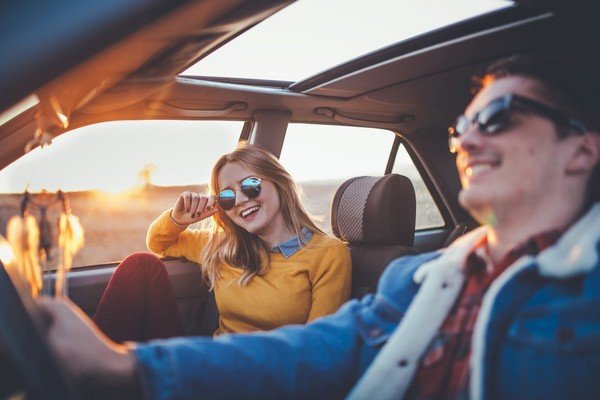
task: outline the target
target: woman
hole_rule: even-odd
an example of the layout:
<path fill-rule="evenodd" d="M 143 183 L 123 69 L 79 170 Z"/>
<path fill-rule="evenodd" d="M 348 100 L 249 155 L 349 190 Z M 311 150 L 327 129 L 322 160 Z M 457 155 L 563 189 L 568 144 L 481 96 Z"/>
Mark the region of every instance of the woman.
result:
<path fill-rule="evenodd" d="M 303 324 L 334 311 L 350 297 L 351 262 L 348 248 L 336 239 L 326 236 L 313 222 L 301 204 L 296 184 L 275 157 L 263 149 L 250 145 L 244 145 L 218 159 L 212 171 L 209 196 L 188 192 L 181 193 L 172 210 L 166 211 L 150 225 L 147 240 L 149 249 L 162 256 L 184 257 L 200 264 L 204 278 L 215 292 L 216 303 L 220 313 L 219 327 L 214 335 L 273 329 L 286 324 Z M 123 261 L 111 279 L 94 318 L 99 327 L 115 341 L 141 340 L 182 335 L 183 331 L 164 264 L 154 256 L 140 253 L 132 255 Z M 188 230 L 188 226 L 212 216 L 211 228 L 203 230 Z"/>

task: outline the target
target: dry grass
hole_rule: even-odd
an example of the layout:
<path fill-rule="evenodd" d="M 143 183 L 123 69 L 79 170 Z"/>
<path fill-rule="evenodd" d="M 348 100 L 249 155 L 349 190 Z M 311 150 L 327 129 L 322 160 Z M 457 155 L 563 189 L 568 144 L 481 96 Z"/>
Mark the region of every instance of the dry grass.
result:
<path fill-rule="evenodd" d="M 152 221 L 163 211 L 171 207 L 179 194 L 185 190 L 204 192 L 205 186 L 189 186 L 187 187 L 152 187 L 148 190 L 140 190 L 124 194 L 117 195 L 95 192 L 73 192 L 68 194 L 73 214 L 78 216 L 85 230 L 85 246 L 75 257 L 74 266 L 99 264 L 121 260 L 129 254 L 138 251 L 147 251 L 145 243 L 146 230 Z M 326 231 L 330 233 L 329 214 L 330 203 L 336 189 L 342 182 L 327 181 L 302 183 L 304 203 L 310 212 L 321 219 L 321 224 Z M 0 232 L 5 235 L 6 225 L 10 217 L 18 213 L 21 196 L 16 194 L 0 195 Z M 48 219 L 54 229 L 54 242 L 56 243 L 58 216 L 60 212 L 60 204 L 48 208 Z M 423 188 L 416 184 L 418 203 L 423 203 Z M 52 258 L 48 264 L 49 269 L 56 265 L 56 246 L 51 254 Z M 431 216 L 423 215 L 416 218 L 423 226 Z M 33 212 L 38 219 L 39 212 L 34 206 Z M 427 210 L 426 205 L 422 204 L 417 209 Z"/>

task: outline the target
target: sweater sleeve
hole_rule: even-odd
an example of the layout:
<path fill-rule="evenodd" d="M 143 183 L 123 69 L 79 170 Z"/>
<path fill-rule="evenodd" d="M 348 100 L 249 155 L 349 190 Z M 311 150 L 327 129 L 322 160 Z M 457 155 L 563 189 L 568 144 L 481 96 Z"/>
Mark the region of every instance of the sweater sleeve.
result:
<path fill-rule="evenodd" d="M 201 249 L 206 245 L 209 236 L 209 232 L 200 230 L 191 230 L 174 223 L 170 216 L 171 208 L 161 214 L 150 226 L 148 231 L 146 240 L 148 249 L 153 252 L 161 256 L 184 257 L 191 261 L 199 262 Z"/>
<path fill-rule="evenodd" d="M 310 272 L 312 304 L 307 323 L 315 319 L 335 312 L 345 302 L 350 298 L 351 288 L 351 258 L 349 250 L 347 246 L 335 239 L 331 239 L 333 242 L 329 247 L 326 253 L 323 257 L 316 257 L 316 262 L 312 271 Z"/>

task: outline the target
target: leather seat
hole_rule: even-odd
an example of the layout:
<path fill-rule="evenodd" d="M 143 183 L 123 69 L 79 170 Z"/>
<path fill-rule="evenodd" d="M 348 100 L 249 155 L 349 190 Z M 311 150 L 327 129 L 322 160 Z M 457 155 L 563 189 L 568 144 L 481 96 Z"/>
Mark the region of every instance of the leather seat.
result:
<path fill-rule="evenodd" d="M 352 259 L 352 298 L 358 298 L 376 291 L 377 283 L 383 271 L 392 260 L 407 255 L 419 253 L 413 247 L 415 227 L 416 205 L 415 191 L 411 181 L 407 177 L 396 174 L 391 174 L 381 177 L 372 177 L 366 176 L 349 179 L 340 186 L 334 197 L 331 210 L 331 221 L 333 234 L 348 244 Z"/>

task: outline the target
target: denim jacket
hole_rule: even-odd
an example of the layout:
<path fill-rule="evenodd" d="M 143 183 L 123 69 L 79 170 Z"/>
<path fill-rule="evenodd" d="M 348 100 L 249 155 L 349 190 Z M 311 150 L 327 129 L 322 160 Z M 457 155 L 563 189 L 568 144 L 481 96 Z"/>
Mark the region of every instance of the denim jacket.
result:
<path fill-rule="evenodd" d="M 376 294 L 346 303 L 336 314 L 321 318 L 306 326 L 290 326 L 267 332 L 209 338 L 182 338 L 155 341 L 135 346 L 134 351 L 147 397 L 151 399 L 186 398 L 229 399 L 342 399 L 350 393 L 350 398 L 368 398 L 401 397 L 404 390 L 385 392 L 397 379 L 409 385 L 413 373 L 406 374 L 418 360 L 437 331 L 428 318 L 416 319 L 410 315 L 438 317 L 441 301 L 437 301 L 435 287 L 423 301 L 417 297 L 429 282 L 435 282 L 437 271 L 451 270 L 452 256 L 464 253 L 468 242 L 483 232 L 477 230 L 459 240 L 443 251 L 401 258 L 392 262 L 383 274 Z M 600 205 L 597 204 L 588 214 L 564 234 L 558 242 L 535 257 L 523 257 L 500 276 L 485 295 L 473 338 L 471 364 L 471 397 L 495 399 L 570 398 L 598 398 L 600 391 L 600 270 Z M 437 267 L 449 260 L 448 268 Z M 441 285 L 438 296 L 444 297 Z M 349 393 L 358 380 L 358 386 Z"/>

